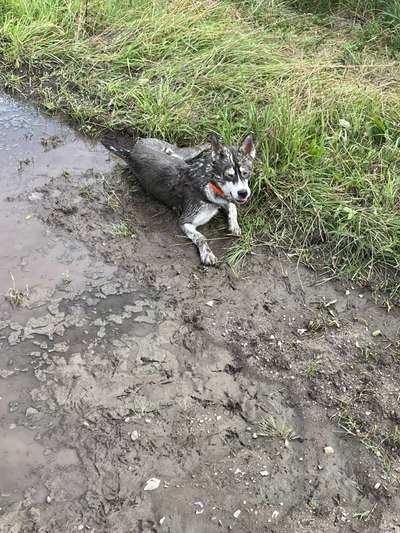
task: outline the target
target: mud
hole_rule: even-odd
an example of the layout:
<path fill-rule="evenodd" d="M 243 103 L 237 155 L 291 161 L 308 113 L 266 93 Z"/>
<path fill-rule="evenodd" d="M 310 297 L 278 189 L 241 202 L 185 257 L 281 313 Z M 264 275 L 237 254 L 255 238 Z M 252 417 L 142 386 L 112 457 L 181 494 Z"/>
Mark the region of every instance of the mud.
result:
<path fill-rule="evenodd" d="M 171 533 L 343 531 L 400 532 L 399 469 L 400 421 L 399 398 L 399 311 L 374 304 L 368 291 L 346 284 L 321 283 L 321 277 L 265 249 L 248 259 L 238 280 L 222 262 L 220 269 L 200 268 L 194 248 L 178 235 L 172 214 L 146 197 L 102 147 L 88 142 L 63 124 L 43 116 L 29 106 L 0 97 L 1 200 L 1 232 L 0 285 L 1 298 L 0 346 L 0 532 L 167 532 Z M 220 257 L 231 241 L 224 237 L 222 217 L 207 233 Z M 10 297 L 9 288 L 22 291 L 19 306 Z M 128 230 L 124 239 L 114 229 L 122 222 Z M 144 490 L 153 477 L 155 490 Z"/>

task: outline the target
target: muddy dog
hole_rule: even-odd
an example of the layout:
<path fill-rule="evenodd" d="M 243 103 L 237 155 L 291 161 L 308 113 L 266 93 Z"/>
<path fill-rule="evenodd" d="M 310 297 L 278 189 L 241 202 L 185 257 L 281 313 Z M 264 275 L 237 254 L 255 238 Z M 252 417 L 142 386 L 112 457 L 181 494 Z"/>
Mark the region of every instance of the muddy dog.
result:
<path fill-rule="evenodd" d="M 180 148 L 157 139 L 138 139 L 131 151 L 108 142 L 103 143 L 108 149 L 126 161 L 130 169 L 145 191 L 159 201 L 176 211 L 179 215 L 179 225 L 188 238 L 197 246 L 203 265 L 215 265 L 217 261 L 205 238 L 196 228 L 209 222 L 221 208 L 226 212 L 228 220 L 228 228 L 231 234 L 239 236 L 241 232 L 237 218 L 237 205 L 245 204 L 250 196 L 249 180 L 251 176 L 256 153 L 252 135 L 247 136 L 239 147 L 224 145 L 214 133 L 210 139 L 210 144 L 189 148 Z"/>

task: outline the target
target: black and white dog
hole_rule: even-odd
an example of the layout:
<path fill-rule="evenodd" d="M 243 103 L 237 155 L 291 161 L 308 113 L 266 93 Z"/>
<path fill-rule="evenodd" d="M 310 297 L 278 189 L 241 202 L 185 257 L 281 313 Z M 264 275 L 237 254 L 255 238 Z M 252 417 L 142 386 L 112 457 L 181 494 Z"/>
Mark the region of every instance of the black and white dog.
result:
<path fill-rule="evenodd" d="M 228 228 L 231 234 L 239 236 L 241 232 L 237 218 L 237 206 L 246 203 L 250 196 L 249 180 L 251 176 L 255 155 L 255 148 L 252 136 L 247 136 L 240 147 L 223 145 L 216 135 L 211 135 L 210 145 L 204 145 L 192 148 L 180 148 L 157 139 L 139 139 L 131 151 L 104 142 L 105 146 L 128 163 L 130 169 L 144 189 L 156 199 L 178 212 L 180 227 L 189 239 L 197 246 L 203 265 L 214 265 L 218 262 L 204 237 L 196 228 L 205 224 L 222 208 L 226 212 L 228 220 Z"/>

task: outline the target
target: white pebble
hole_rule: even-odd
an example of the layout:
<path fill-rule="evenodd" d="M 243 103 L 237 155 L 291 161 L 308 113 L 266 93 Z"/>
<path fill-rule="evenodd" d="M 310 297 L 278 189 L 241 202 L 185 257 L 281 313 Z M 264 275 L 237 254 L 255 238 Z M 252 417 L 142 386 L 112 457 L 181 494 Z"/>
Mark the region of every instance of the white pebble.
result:
<path fill-rule="evenodd" d="M 331 446 L 327 446 L 324 448 L 324 452 L 326 455 L 330 455 L 334 454 L 334 450 Z"/>
<path fill-rule="evenodd" d="M 160 484 L 160 480 L 157 478 L 150 478 L 146 483 L 145 487 L 144 488 L 145 491 L 150 491 L 154 490 L 158 488 Z"/>

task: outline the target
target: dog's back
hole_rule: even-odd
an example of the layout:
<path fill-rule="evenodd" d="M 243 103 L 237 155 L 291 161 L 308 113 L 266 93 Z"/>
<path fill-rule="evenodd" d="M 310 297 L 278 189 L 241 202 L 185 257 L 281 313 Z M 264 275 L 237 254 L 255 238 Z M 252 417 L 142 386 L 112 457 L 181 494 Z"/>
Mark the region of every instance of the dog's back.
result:
<path fill-rule="evenodd" d="M 145 191 L 169 207 L 180 210 L 182 207 L 184 196 L 184 178 L 189 167 L 183 158 L 176 154 L 167 152 L 158 144 L 139 140 L 130 151 L 120 147 L 108 143 L 104 143 L 107 148 L 127 162 L 130 169 Z"/>

